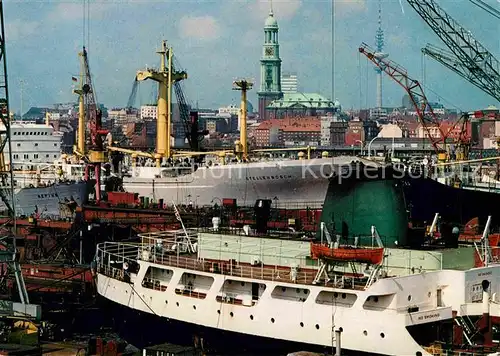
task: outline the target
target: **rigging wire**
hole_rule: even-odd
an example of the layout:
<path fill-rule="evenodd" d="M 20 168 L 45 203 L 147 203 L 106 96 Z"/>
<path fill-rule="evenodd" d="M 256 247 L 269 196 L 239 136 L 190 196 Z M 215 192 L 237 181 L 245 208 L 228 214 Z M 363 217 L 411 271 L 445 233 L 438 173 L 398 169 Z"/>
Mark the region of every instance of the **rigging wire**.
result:
<path fill-rule="evenodd" d="M 500 11 L 496 9 L 482 0 L 468 0 L 472 3 L 490 14 L 498 19 L 500 19 Z"/>

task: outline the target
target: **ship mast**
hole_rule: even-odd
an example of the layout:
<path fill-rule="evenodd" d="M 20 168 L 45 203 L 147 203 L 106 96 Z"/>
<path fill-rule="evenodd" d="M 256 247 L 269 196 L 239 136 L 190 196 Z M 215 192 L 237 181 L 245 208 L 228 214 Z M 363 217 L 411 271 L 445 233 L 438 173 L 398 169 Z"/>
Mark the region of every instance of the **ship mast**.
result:
<path fill-rule="evenodd" d="M 172 158 L 171 143 L 171 125 L 172 127 L 171 116 L 172 84 L 176 82 L 187 78 L 187 73 L 184 71 L 174 71 L 172 63 L 173 55 L 172 47 L 167 47 L 167 41 L 162 41 L 161 49 L 156 53 L 160 55 L 160 66 L 159 70 L 151 69 L 148 68 L 142 71 L 137 71 L 136 80 L 139 81 L 150 79 L 158 82 L 159 90 L 157 112 L 157 132 L 156 151 L 155 158 L 157 167 L 160 166 L 162 158 Z"/>
<path fill-rule="evenodd" d="M 242 153 L 242 159 L 246 161 L 248 158 L 247 130 L 247 91 L 252 89 L 253 85 L 253 81 L 245 79 L 239 79 L 233 82 L 233 90 L 240 90 L 241 92 L 240 122 L 240 141 L 241 149 L 240 151 L 238 145 L 236 145 L 238 150 Z"/>

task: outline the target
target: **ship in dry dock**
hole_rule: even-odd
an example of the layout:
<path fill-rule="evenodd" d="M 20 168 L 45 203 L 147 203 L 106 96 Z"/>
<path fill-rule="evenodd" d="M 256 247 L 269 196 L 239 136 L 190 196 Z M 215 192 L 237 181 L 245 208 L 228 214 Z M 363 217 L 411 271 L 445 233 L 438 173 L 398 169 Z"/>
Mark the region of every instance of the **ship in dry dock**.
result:
<path fill-rule="evenodd" d="M 287 235 L 256 235 L 248 229 L 229 231 L 215 225 L 211 231 L 178 230 L 143 235 L 140 244 L 107 242 L 97 245 L 96 264 L 98 293 L 129 318 L 128 334 L 133 334 L 141 321 L 150 325 L 165 325 L 180 338 L 196 333 L 203 335 L 207 344 L 219 351 L 237 344 L 239 350 L 277 347 L 282 354 L 285 350 L 330 350 L 341 345 L 343 352 L 395 355 L 431 355 L 436 341 L 441 351 L 466 350 L 458 340 L 467 339 L 475 350 L 492 348 L 490 312 L 499 317 L 500 309 L 495 298 L 500 280 L 500 267 L 490 266 L 468 270 L 439 270 L 398 276 L 388 270 L 385 259 L 392 254 L 383 245 L 374 226 L 372 239 L 377 246 L 361 246 L 361 239 L 350 245 L 343 244 L 322 226 L 321 231 L 324 244 Z M 456 329 L 456 325 L 469 325 L 471 318 L 478 321 L 477 328 L 468 333 L 465 326 Z M 417 259 L 434 259 L 423 250 Z"/>

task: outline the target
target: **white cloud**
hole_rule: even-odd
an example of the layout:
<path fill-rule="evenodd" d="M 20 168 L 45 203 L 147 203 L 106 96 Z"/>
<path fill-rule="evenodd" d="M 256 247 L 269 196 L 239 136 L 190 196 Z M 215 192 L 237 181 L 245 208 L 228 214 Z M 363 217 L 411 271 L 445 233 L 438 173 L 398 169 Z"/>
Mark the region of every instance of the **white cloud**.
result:
<path fill-rule="evenodd" d="M 85 13 L 85 17 L 90 17 L 90 22 L 94 19 L 102 19 L 107 12 L 113 7 L 117 5 L 117 3 L 92 3 L 90 7 L 86 6 L 84 11 L 83 3 L 63 2 L 56 5 L 53 11 L 49 13 L 48 19 L 52 21 L 72 21 L 82 19 Z"/>
<path fill-rule="evenodd" d="M 35 22 L 25 21 L 20 19 L 16 19 L 7 23 L 5 31 L 6 39 L 13 41 L 19 40 L 36 33 L 39 27 L 39 23 Z"/>
<path fill-rule="evenodd" d="M 201 16 L 197 17 L 193 16 L 185 16 L 180 19 L 178 28 L 179 34 L 182 38 L 193 38 L 203 40 L 213 40 L 218 38 L 220 33 L 220 27 L 217 21 L 214 17 L 210 16 Z"/>

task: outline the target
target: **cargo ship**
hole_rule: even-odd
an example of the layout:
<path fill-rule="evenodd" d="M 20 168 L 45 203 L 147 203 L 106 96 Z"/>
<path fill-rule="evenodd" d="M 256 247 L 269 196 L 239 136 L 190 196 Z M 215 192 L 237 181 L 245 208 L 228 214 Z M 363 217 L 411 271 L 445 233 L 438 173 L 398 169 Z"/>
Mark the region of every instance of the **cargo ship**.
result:
<path fill-rule="evenodd" d="M 349 169 L 351 163 L 360 161 L 367 166 L 378 168 L 381 164 L 361 158 L 352 156 L 341 156 L 329 158 L 265 161 L 260 161 L 245 163 L 233 163 L 221 165 L 207 165 L 199 167 L 195 164 L 189 164 L 162 168 L 150 167 L 131 167 L 130 177 L 123 177 L 123 186 L 126 191 L 135 193 L 156 201 L 162 200 L 166 203 L 187 204 L 191 201 L 197 205 L 212 205 L 218 203 L 225 198 L 235 199 L 238 205 L 253 205 L 258 199 L 270 199 L 284 205 L 291 205 L 315 207 L 321 207 L 324 202 L 331 177 L 344 174 L 349 175 L 349 170 L 342 174 L 342 169 Z"/>

